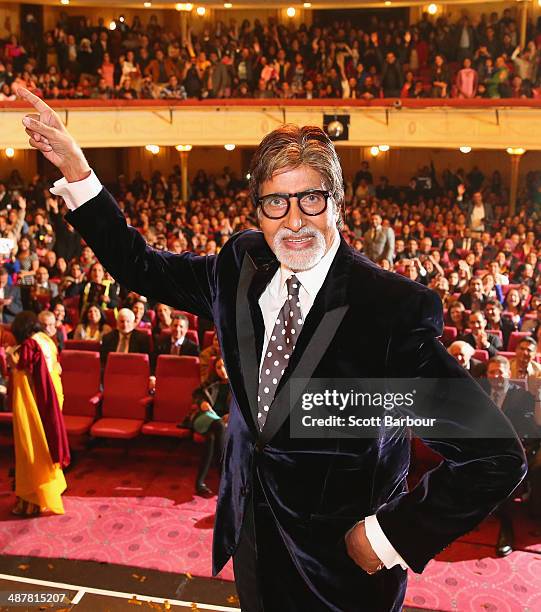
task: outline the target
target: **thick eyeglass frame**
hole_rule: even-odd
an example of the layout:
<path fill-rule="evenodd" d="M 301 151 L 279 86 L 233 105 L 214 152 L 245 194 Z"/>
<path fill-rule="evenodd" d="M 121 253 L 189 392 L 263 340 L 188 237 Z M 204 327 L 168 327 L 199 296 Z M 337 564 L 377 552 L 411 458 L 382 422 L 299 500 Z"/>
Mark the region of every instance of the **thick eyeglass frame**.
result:
<path fill-rule="evenodd" d="M 308 216 L 318 216 L 322 214 L 326 211 L 328 204 L 328 199 L 331 194 L 328 190 L 312 189 L 303 191 L 294 193 L 273 193 L 267 194 L 256 199 L 256 205 L 261 207 L 262 214 L 270 219 L 275 220 L 281 219 L 287 216 L 289 213 L 291 206 L 290 197 L 296 197 L 298 201 L 297 204 L 302 213 Z M 262 203 L 264 198 L 265 199 L 269 197 L 281 197 L 287 200 L 287 206 L 283 215 L 277 216 L 270 216 L 266 213 Z M 325 201 L 325 204 L 321 211 L 317 213 L 309 213 L 304 210 L 301 204 L 301 199 L 305 196 L 311 194 L 319 194 L 323 196 Z"/>

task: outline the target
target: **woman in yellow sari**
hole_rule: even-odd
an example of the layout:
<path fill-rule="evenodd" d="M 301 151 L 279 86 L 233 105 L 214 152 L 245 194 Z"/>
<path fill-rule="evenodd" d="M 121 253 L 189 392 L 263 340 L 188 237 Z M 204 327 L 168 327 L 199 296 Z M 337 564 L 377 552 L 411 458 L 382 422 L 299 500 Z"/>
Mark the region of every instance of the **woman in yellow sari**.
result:
<path fill-rule="evenodd" d="M 18 499 L 12 513 L 19 515 L 31 516 L 47 511 L 63 515 L 64 509 L 61 495 L 67 487 L 62 469 L 68 465 L 70 459 L 68 442 L 61 411 L 63 402 L 63 394 L 60 376 L 61 368 L 57 358 L 57 349 L 51 338 L 42 331 L 35 312 L 23 311 L 16 316 L 12 324 L 12 330 L 18 345 L 7 350 L 11 367 L 11 381 L 15 459 L 15 491 Z"/>

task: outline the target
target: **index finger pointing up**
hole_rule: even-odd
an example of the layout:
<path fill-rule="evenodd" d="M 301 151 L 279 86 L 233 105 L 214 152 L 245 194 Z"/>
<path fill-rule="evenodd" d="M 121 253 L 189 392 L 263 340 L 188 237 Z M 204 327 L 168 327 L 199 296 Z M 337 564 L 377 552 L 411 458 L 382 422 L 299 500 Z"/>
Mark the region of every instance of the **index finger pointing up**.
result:
<path fill-rule="evenodd" d="M 39 113 L 43 113 L 47 111 L 52 111 L 52 109 L 40 98 L 25 88 L 21 86 L 16 88 L 16 94 L 31 104 Z"/>

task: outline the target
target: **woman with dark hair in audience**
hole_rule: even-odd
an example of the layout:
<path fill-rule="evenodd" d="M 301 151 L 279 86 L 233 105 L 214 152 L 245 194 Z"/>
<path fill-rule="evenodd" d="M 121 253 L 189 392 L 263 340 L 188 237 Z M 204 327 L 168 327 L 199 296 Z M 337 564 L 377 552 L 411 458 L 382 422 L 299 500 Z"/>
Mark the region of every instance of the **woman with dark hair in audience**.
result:
<path fill-rule="evenodd" d="M 514 288 L 510 288 L 505 297 L 504 304 L 505 316 L 511 319 L 514 325 L 519 329 L 520 329 L 522 322 L 522 318 L 524 314 L 524 307 L 522 298 L 518 290 Z"/>
<path fill-rule="evenodd" d="M 22 311 L 13 319 L 12 330 L 18 345 L 6 349 L 11 370 L 14 445 L 15 451 L 15 489 L 17 501 L 12 513 L 23 516 L 33 516 L 47 511 L 63 515 L 64 509 L 61 496 L 67 486 L 62 469 L 69 465 L 70 457 L 67 435 L 62 417 L 63 393 L 56 347 L 52 339 L 42 331 L 36 314 L 30 311 Z"/>
<path fill-rule="evenodd" d="M 432 80 L 432 96 L 435 98 L 446 98 L 450 97 L 451 78 L 449 69 L 446 63 L 445 57 L 441 54 L 437 54 L 434 59 L 434 63 L 432 67 L 431 82 Z"/>
<path fill-rule="evenodd" d="M 205 383 L 193 392 L 193 400 L 197 405 L 197 409 L 182 426 L 188 426 L 195 432 L 205 436 L 205 442 L 196 479 L 196 491 L 199 496 L 210 497 L 214 494 L 205 482 L 213 457 L 219 462 L 222 455 L 225 430 L 231 397 L 228 377 L 222 358 L 218 358 L 209 372 Z"/>
<path fill-rule="evenodd" d="M 452 268 L 460 257 L 455 248 L 454 240 L 450 237 L 445 239 L 442 247 L 441 258 L 441 263 L 448 268 Z"/>
<path fill-rule="evenodd" d="M 457 330 L 457 336 L 463 335 L 468 324 L 466 313 L 466 309 L 463 303 L 455 300 L 454 302 L 450 303 L 445 320 L 446 325 L 455 327 Z"/>
<path fill-rule="evenodd" d="M 103 336 L 113 330 L 106 322 L 106 318 L 102 310 L 95 304 L 90 304 L 85 310 L 81 318 L 81 322 L 77 325 L 73 333 L 73 340 L 91 340 L 101 342 Z"/>
<path fill-rule="evenodd" d="M 172 321 L 172 310 L 170 306 L 162 303 L 158 303 L 155 307 L 155 314 L 156 312 L 155 322 L 153 326 L 152 331 L 153 336 L 157 337 L 165 331 L 170 329 Z"/>
<path fill-rule="evenodd" d="M 17 259 L 20 265 L 19 277 L 23 278 L 27 276 L 33 276 L 39 267 L 39 259 L 35 251 L 33 242 L 29 236 L 27 235 L 21 237 L 18 243 Z"/>
<path fill-rule="evenodd" d="M 118 304 L 118 296 L 115 288 L 116 284 L 112 278 L 107 278 L 105 271 L 101 263 L 95 261 L 90 267 L 88 275 L 89 280 L 84 287 L 81 296 L 80 306 L 81 310 L 85 309 L 89 304 L 96 304 L 100 309 L 107 308 L 115 308 Z"/>
<path fill-rule="evenodd" d="M 151 327 L 151 322 L 147 313 L 147 301 L 140 298 L 132 300 L 130 306 L 129 306 L 135 315 L 134 329 L 147 329 Z"/>

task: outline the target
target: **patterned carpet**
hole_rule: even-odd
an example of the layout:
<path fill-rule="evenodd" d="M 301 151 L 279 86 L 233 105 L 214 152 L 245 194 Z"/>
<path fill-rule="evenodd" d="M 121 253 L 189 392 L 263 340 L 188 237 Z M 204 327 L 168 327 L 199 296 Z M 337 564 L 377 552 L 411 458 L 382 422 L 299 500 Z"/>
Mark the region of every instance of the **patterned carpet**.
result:
<path fill-rule="evenodd" d="M 130 444 L 126 449 L 119 447 L 96 448 L 82 453 L 66 476 L 69 487 L 65 497 L 66 515 L 20 520 L 8 513 L 14 501 L 7 475 L 12 451 L 6 444 L 7 438 L 0 436 L 0 443 L 3 450 L 0 461 L 0 554 L 76 559 L 87 559 L 210 577 L 210 555 L 215 499 L 206 500 L 192 495 L 198 449 L 190 443 L 148 440 Z M 516 504 L 516 551 L 505 559 L 497 559 L 493 553 L 499 524 L 492 518 L 451 546 L 430 563 L 422 575 L 410 574 L 406 604 L 414 607 L 450 611 L 509 612 L 541 612 L 541 527 L 528 519 L 520 504 Z M 207 482 L 216 491 L 218 474 L 213 473 Z M 232 579 L 232 570 L 229 564 L 221 574 L 221 578 Z"/>

